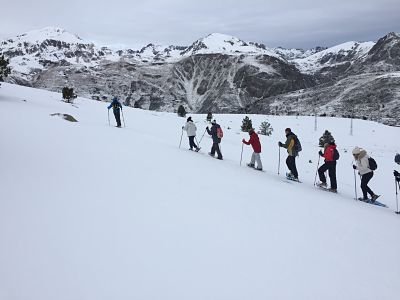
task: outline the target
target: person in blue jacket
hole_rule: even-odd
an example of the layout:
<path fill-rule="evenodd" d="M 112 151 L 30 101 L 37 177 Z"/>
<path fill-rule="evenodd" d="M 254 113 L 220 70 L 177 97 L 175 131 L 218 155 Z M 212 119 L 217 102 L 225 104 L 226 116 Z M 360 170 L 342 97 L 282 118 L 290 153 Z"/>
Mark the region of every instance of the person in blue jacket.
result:
<path fill-rule="evenodd" d="M 119 102 L 117 97 L 114 97 L 111 103 L 108 107 L 108 109 L 113 108 L 113 112 L 117 123 L 117 127 L 121 127 L 120 110 L 122 110 L 122 106 L 120 102 Z"/>

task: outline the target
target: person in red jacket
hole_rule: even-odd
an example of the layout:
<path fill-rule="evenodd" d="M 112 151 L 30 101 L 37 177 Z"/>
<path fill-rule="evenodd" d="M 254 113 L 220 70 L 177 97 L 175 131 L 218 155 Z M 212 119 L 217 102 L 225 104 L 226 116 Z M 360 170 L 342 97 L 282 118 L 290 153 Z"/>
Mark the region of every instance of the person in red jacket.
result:
<path fill-rule="evenodd" d="M 319 152 L 320 156 L 325 158 L 325 162 L 318 170 L 320 181 L 317 185 L 326 189 L 327 185 L 325 173 L 328 169 L 331 186 L 329 191 L 337 193 L 336 167 L 336 161 L 339 157 L 339 155 L 334 142 L 324 144 L 324 153 L 321 151 Z"/>
<path fill-rule="evenodd" d="M 260 159 L 261 148 L 261 144 L 258 136 L 252 127 L 249 131 L 250 138 L 249 141 L 245 141 L 245 139 L 242 140 L 242 144 L 243 143 L 247 145 L 251 145 L 254 151 L 251 158 L 251 163 L 247 164 L 248 166 L 256 169 L 261 171 L 263 167 L 262 166 L 261 157 Z M 257 168 L 255 168 L 255 161 L 257 161 Z"/>

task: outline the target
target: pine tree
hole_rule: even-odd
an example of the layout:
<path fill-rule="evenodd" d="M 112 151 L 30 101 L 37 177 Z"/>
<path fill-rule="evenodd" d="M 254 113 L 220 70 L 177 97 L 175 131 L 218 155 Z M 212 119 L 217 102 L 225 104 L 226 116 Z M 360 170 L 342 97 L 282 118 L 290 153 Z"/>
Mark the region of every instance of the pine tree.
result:
<path fill-rule="evenodd" d="M 262 135 L 270 136 L 272 134 L 273 130 L 273 129 L 270 123 L 266 121 L 265 121 L 263 122 L 262 122 L 260 126 L 259 133 Z"/>
<path fill-rule="evenodd" d="M 325 147 L 323 146 L 327 143 L 334 143 L 335 141 L 335 140 L 332 135 L 328 130 L 325 130 L 325 131 L 321 137 L 320 136 L 319 142 L 319 146 L 321 147 Z"/>
<path fill-rule="evenodd" d="M 9 59 L 5 59 L 4 55 L 1 54 L 0 57 L 0 82 L 3 82 L 6 77 L 11 73 L 11 70 L 9 66 Z"/>
<path fill-rule="evenodd" d="M 207 115 L 206 119 L 208 122 L 212 122 L 211 121 L 213 117 L 212 113 L 210 111 Z"/>
<path fill-rule="evenodd" d="M 251 128 L 252 130 L 252 123 L 251 119 L 247 116 L 243 119 L 241 129 L 244 132 L 248 132 Z"/>
<path fill-rule="evenodd" d="M 74 98 L 75 98 L 78 96 L 74 94 L 74 92 L 73 88 L 64 87 L 62 90 L 62 96 L 66 103 L 72 103 Z"/>
<path fill-rule="evenodd" d="M 178 108 L 177 114 L 179 115 L 177 116 L 184 117 L 186 116 L 186 111 L 184 107 L 182 106 L 184 105 L 180 105 Z"/>

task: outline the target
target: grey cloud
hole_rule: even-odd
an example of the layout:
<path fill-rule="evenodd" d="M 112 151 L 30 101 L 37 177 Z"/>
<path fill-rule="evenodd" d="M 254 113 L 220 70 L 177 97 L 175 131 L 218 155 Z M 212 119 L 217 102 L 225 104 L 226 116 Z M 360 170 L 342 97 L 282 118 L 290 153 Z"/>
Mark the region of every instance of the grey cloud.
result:
<path fill-rule="evenodd" d="M 39 0 L 34 2 L 26 0 L 7 3 L 7 13 L 0 21 L 0 37 L 6 37 L 47 26 L 56 26 L 64 28 L 86 39 L 106 44 L 121 44 L 134 45 L 152 42 L 164 44 L 173 44 L 188 45 L 198 38 L 213 32 L 219 32 L 236 36 L 242 39 L 265 43 L 268 46 L 301 47 L 306 48 L 322 45 L 329 46 L 350 40 L 374 40 L 391 31 L 400 32 L 399 18 L 400 8 L 397 0 L 374 0 L 356 1 L 352 0 L 318 1 L 301 0 L 297 1 L 262 1 L 258 0 L 237 2 L 238 1 L 214 0 L 192 1 L 176 0 L 166 1 L 156 0 L 150 1 L 106 0 L 88 0 L 84 1 L 72 0 L 61 4 L 53 0 Z"/>

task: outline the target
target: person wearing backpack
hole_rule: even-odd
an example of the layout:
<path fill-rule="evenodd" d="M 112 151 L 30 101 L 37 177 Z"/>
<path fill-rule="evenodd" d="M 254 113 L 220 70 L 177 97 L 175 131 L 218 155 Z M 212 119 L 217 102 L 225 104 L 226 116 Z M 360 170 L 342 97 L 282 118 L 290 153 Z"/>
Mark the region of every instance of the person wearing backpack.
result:
<path fill-rule="evenodd" d="M 182 129 L 187 132 L 187 134 L 189 141 L 190 150 L 193 150 L 194 147 L 196 152 L 198 152 L 200 149 L 196 144 L 194 140 L 196 135 L 197 128 L 193 121 L 191 117 L 188 117 L 185 126 L 182 126 Z"/>
<path fill-rule="evenodd" d="M 117 127 L 121 127 L 120 110 L 122 110 L 122 106 L 120 102 L 119 102 L 117 97 L 114 97 L 111 103 L 108 107 L 109 110 L 112 106 L 113 110 L 114 116 L 117 123 Z"/>
<path fill-rule="evenodd" d="M 331 186 L 328 190 L 332 192 L 337 193 L 336 167 L 336 162 L 339 158 L 339 153 L 336 146 L 334 142 L 324 144 L 324 152 L 319 151 L 319 155 L 325 159 L 323 164 L 318 170 L 319 178 L 321 182 L 316 185 L 323 188 L 327 188 L 327 182 L 325 172 L 328 171 Z"/>
<path fill-rule="evenodd" d="M 373 202 L 380 197 L 377 195 L 369 188 L 368 183 L 373 178 L 374 173 L 372 169 L 376 169 L 376 161 L 375 166 L 371 166 L 371 159 L 374 163 L 374 160 L 368 156 L 367 151 L 359 147 L 355 147 L 352 152 L 356 165 L 353 165 L 353 169 L 358 171 L 361 178 L 361 188 L 363 193 L 363 197 L 358 198 L 358 200 L 365 201 L 369 201 L 367 194 L 371 195 L 371 201 Z"/>
<path fill-rule="evenodd" d="M 246 144 L 247 145 L 251 145 L 254 151 L 251 158 L 251 162 L 246 166 L 248 166 L 257 170 L 263 171 L 262 170 L 262 163 L 260 158 L 261 148 L 261 144 L 258 136 L 253 127 L 249 131 L 250 138 L 249 141 L 245 141 L 245 139 L 242 139 L 242 143 Z M 255 163 L 257 160 L 257 168 L 255 168 Z"/>
<path fill-rule="evenodd" d="M 279 147 L 282 147 L 287 149 L 288 156 L 286 160 L 286 162 L 287 166 L 290 171 L 291 172 L 287 175 L 290 179 L 297 180 L 298 180 L 298 173 L 295 159 L 298 154 L 299 148 L 300 144 L 296 135 L 292 132 L 290 128 L 286 128 L 285 131 L 286 137 L 286 141 L 284 144 L 280 142 L 278 143 Z"/>
<path fill-rule="evenodd" d="M 211 135 L 213 142 L 212 149 L 211 147 L 211 152 L 209 152 L 209 155 L 214 157 L 216 151 L 217 153 L 217 157 L 220 161 L 221 160 L 223 159 L 222 154 L 220 150 L 219 144 L 221 141 L 222 135 L 223 137 L 222 129 L 219 124 L 216 123 L 216 120 L 213 120 L 211 124 L 212 124 L 212 126 L 210 130 L 207 125 L 206 129 L 208 134 Z"/>

